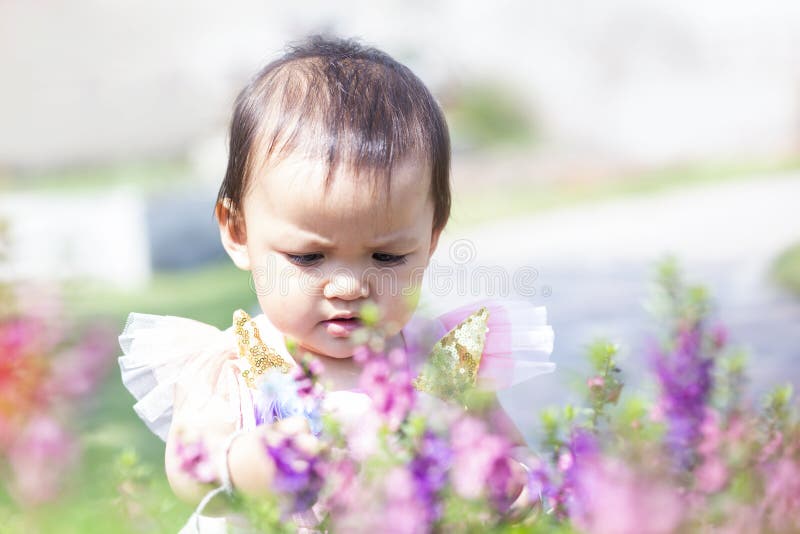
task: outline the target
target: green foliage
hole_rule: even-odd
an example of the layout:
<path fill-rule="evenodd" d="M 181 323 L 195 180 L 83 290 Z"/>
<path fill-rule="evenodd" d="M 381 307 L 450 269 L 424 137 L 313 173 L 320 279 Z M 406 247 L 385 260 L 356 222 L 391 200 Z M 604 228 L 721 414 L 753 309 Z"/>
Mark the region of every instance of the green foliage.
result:
<path fill-rule="evenodd" d="M 732 416 L 744 400 L 747 383 L 747 353 L 742 350 L 734 350 L 717 359 L 713 403 L 727 416 Z"/>
<path fill-rule="evenodd" d="M 775 432 L 784 432 L 790 422 L 791 408 L 791 399 L 793 395 L 793 386 L 787 382 L 785 385 L 775 387 L 765 398 L 764 403 L 763 415 L 771 434 Z"/>
<path fill-rule="evenodd" d="M 673 336 L 681 323 L 696 324 L 709 313 L 710 309 L 709 299 L 706 288 L 702 286 L 687 286 L 684 282 L 677 258 L 673 256 L 667 256 L 658 263 L 655 282 L 652 288 L 650 299 L 645 306 L 658 323 L 671 328 L 666 330 L 669 337 Z"/>
<path fill-rule="evenodd" d="M 590 345 L 588 357 L 593 370 L 593 376 L 587 380 L 588 392 L 588 408 L 590 416 L 588 423 L 589 428 L 596 432 L 602 423 L 608 422 L 608 406 L 616 404 L 620 396 L 624 384 L 620 378 L 621 370 L 617 365 L 616 357 L 618 353 L 618 346 L 605 340 L 599 340 Z"/>
<path fill-rule="evenodd" d="M 450 105 L 446 106 L 446 113 L 455 143 L 462 143 L 474 147 L 483 148 L 504 145 L 530 144 L 535 139 L 535 125 L 527 106 L 521 99 L 507 88 L 497 83 L 481 82 L 460 87 L 450 98 Z"/>
<path fill-rule="evenodd" d="M 772 269 L 772 276 L 778 284 L 785 288 L 797 296 L 800 296 L 800 243 L 796 243 L 780 254 L 773 264 Z"/>
<path fill-rule="evenodd" d="M 281 512 L 281 507 L 277 497 L 267 498 L 251 498 L 236 492 L 234 506 L 244 512 L 253 525 L 258 525 L 262 532 L 268 532 L 274 534 L 290 534 L 297 531 L 286 519 Z"/>

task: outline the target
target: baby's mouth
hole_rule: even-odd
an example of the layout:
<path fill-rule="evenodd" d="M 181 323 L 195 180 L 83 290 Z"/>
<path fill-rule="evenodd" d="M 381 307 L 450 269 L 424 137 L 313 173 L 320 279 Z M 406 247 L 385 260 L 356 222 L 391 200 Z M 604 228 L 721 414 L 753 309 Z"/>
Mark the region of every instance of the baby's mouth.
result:
<path fill-rule="evenodd" d="M 334 337 L 349 337 L 352 332 L 362 326 L 361 318 L 355 317 L 343 318 L 331 319 L 323 321 L 322 322 L 329 334 Z"/>

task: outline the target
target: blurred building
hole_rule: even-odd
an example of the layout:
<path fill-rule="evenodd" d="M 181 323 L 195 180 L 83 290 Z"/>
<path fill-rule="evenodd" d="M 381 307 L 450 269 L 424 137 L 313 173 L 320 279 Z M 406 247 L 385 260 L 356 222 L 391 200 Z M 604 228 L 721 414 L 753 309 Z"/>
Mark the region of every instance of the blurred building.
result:
<path fill-rule="evenodd" d="M 0 123 L 0 169 L 22 170 L 182 155 L 224 131 L 234 95 L 250 74 L 291 40 L 319 30 L 364 38 L 409 63 L 434 88 L 488 78 L 504 81 L 525 96 L 550 147 L 592 157 L 653 164 L 688 159 L 781 153 L 797 148 L 800 119 L 800 3 L 793 0 L 739 1 L 639 0 L 552 0 L 467 3 L 452 0 L 297 2 L 238 0 L 223 3 L 182 0 L 154 2 L 76 0 L 72 2 L 8 0 L 0 3 Z M 220 156 L 209 159 L 216 180 Z M 225 157 L 223 142 L 213 148 Z"/>

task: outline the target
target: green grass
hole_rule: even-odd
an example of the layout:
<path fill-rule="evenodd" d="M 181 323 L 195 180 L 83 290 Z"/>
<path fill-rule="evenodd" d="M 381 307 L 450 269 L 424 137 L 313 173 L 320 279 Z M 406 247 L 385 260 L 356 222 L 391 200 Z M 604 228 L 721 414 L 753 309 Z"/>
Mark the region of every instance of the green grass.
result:
<path fill-rule="evenodd" d="M 157 191 L 163 189 L 166 185 L 171 186 L 187 181 L 191 175 L 191 170 L 185 162 L 177 160 L 167 160 L 94 167 L 78 168 L 6 177 L 0 176 L 0 186 L 5 185 L 12 191 L 73 192 L 90 191 L 119 186 L 132 186 L 145 191 Z"/>
<path fill-rule="evenodd" d="M 96 284 L 76 282 L 68 284 L 65 290 L 68 310 L 73 316 L 83 320 L 95 317 L 102 317 L 122 326 L 129 312 L 137 312 L 188 317 L 223 328 L 230 326 L 233 311 L 239 308 L 250 309 L 256 302 L 256 296 L 251 287 L 249 273 L 239 270 L 229 260 L 192 270 L 156 273 L 148 286 L 141 290 L 127 292 Z"/>
<path fill-rule="evenodd" d="M 791 292 L 800 298 L 800 242 L 798 242 L 779 255 L 775 261 L 772 268 L 772 274 L 777 283 Z"/>

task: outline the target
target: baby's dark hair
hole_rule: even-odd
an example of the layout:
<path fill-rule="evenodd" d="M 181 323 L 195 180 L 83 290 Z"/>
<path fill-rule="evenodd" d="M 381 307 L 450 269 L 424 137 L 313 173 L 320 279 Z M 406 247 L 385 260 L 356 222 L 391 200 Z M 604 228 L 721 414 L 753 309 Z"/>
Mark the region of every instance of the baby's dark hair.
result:
<path fill-rule="evenodd" d="M 450 169 L 450 142 L 445 118 L 434 98 L 419 78 L 406 67 L 383 52 L 351 40 L 314 36 L 301 43 L 291 47 L 284 56 L 270 63 L 255 75 L 237 97 L 230 129 L 229 156 L 226 174 L 218 194 L 218 202 L 226 202 L 235 227 L 241 222 L 242 200 L 252 176 L 267 163 L 294 153 L 320 160 L 327 165 L 325 188 L 329 186 L 337 169 L 343 167 L 358 173 L 365 171 L 372 179 L 372 188 L 383 176 L 387 194 L 390 189 L 392 167 L 407 157 L 416 156 L 428 161 L 432 172 L 430 190 L 434 205 L 433 229 L 442 230 L 449 218 L 451 199 L 449 179 Z"/>

